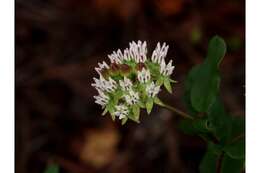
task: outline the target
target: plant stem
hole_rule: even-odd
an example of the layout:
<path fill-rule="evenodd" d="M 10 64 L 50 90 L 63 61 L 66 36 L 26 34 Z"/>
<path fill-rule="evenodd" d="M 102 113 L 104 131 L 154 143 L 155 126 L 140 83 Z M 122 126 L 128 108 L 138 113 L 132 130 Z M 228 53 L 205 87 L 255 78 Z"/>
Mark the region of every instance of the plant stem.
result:
<path fill-rule="evenodd" d="M 183 117 L 184 118 L 193 120 L 195 118 L 182 111 L 172 106 L 168 105 L 164 103 L 161 105 L 159 106 L 161 106 L 168 109 L 169 110 L 170 110 L 175 113 Z"/>

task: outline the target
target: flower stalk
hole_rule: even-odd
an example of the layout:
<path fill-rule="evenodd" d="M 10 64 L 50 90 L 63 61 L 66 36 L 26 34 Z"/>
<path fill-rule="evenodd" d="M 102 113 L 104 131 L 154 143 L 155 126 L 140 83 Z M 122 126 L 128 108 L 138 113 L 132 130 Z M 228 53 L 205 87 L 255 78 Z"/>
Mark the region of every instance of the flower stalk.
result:
<path fill-rule="evenodd" d="M 186 113 L 174 107 L 164 103 L 161 105 L 159 105 L 171 111 L 184 118 L 187 119 L 193 120 L 195 118 Z"/>

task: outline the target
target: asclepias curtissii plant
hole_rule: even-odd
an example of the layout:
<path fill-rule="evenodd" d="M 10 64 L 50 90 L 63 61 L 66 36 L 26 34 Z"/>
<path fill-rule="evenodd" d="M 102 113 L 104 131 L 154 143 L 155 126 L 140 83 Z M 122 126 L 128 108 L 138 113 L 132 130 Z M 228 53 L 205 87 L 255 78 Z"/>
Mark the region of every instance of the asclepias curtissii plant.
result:
<path fill-rule="evenodd" d="M 188 113 L 185 113 L 161 101 L 158 96 L 159 92 L 164 88 L 170 93 L 172 93 L 172 86 L 177 82 L 170 77 L 175 67 L 172 60 L 166 62 L 166 56 L 169 47 L 164 43 L 162 45 L 158 43 L 150 58 L 147 54 L 147 47 L 146 42 L 131 42 L 128 47 L 123 51 L 119 50 L 108 56 L 110 63 L 102 62 L 95 69 L 99 75 L 99 78 L 94 78 L 94 83 L 91 85 L 97 89 L 98 95 L 94 97 L 96 103 L 100 105 L 104 110 L 102 115 L 109 114 L 114 121 L 117 117 L 123 125 L 129 120 L 140 123 L 140 109 L 146 109 L 147 113 L 150 114 L 154 105 L 158 105 L 172 111 L 183 118 L 180 123 L 179 127 L 185 133 L 198 136 L 207 141 L 207 150 L 201 162 L 199 169 L 201 173 L 239 173 L 244 170 L 245 164 L 245 123 L 244 118 L 232 116 L 226 111 L 220 96 L 220 88 L 219 90 L 221 76 L 219 70 L 220 64 L 226 52 L 226 45 L 224 40 L 220 36 L 215 36 L 209 41 L 208 51 L 205 59 L 202 63 L 195 66 L 189 71 L 185 81 L 185 91 L 182 100 L 184 100 Z"/>

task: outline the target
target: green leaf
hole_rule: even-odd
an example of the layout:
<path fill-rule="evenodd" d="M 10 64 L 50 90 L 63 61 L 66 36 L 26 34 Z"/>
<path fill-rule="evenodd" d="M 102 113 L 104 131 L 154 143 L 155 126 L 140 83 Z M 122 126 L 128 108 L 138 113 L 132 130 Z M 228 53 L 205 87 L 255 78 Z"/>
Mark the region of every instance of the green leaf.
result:
<path fill-rule="evenodd" d="M 207 150 L 201 162 L 199 167 L 200 173 L 216 173 L 217 167 L 217 163 L 219 158 L 221 154 L 218 149 L 214 144 L 210 143 L 209 142 Z"/>
<path fill-rule="evenodd" d="M 140 111 L 140 107 L 137 105 L 132 105 L 132 110 L 133 114 L 132 115 L 130 114 L 129 118 L 136 122 L 139 122 Z"/>
<path fill-rule="evenodd" d="M 217 154 L 216 156 L 213 152 L 207 152 L 204 156 L 199 168 L 200 172 L 201 173 L 216 173 L 216 163 L 218 158 Z"/>
<path fill-rule="evenodd" d="M 152 76 L 156 78 L 159 78 L 161 76 L 160 72 L 160 68 L 159 64 L 156 64 L 150 61 L 146 61 L 146 64 L 150 71 Z"/>
<path fill-rule="evenodd" d="M 154 98 L 154 103 L 160 106 L 164 106 L 164 103 L 157 97 Z"/>
<path fill-rule="evenodd" d="M 114 104 L 113 103 L 109 103 L 109 105 L 108 103 L 106 108 L 110 114 L 113 121 L 115 121 L 114 108 Z"/>
<path fill-rule="evenodd" d="M 224 151 L 226 152 L 228 156 L 234 159 L 241 159 L 245 158 L 245 140 L 243 136 L 242 138 L 241 138 L 237 141 L 224 147 Z"/>
<path fill-rule="evenodd" d="M 127 122 L 128 118 L 126 117 L 124 117 L 121 122 L 121 125 L 123 125 Z"/>
<path fill-rule="evenodd" d="M 146 103 L 146 105 L 147 113 L 150 114 L 153 107 L 153 99 L 151 98 L 149 98 Z"/>
<path fill-rule="evenodd" d="M 212 68 L 217 68 L 222 60 L 226 52 L 226 44 L 224 40 L 220 37 L 218 36 L 214 36 L 210 41 L 209 43 L 208 52 L 206 60 L 206 64 L 207 63 L 213 66 Z"/>
<path fill-rule="evenodd" d="M 59 166 L 56 164 L 51 164 L 49 165 L 48 165 L 44 172 L 45 173 L 59 173 Z"/>
<path fill-rule="evenodd" d="M 230 135 L 229 140 L 230 141 L 232 141 L 238 137 L 241 136 L 245 135 L 245 118 L 243 117 L 231 117 L 231 126 L 232 126 Z"/>
<path fill-rule="evenodd" d="M 200 75 L 199 73 L 200 78 L 194 84 L 191 90 L 191 103 L 194 109 L 199 112 L 206 112 L 207 110 L 215 99 L 218 94 L 218 91 L 220 83 L 220 78 L 218 73 L 210 73 L 208 68 L 204 68 L 200 70 Z"/>
<path fill-rule="evenodd" d="M 158 77 L 160 78 L 156 81 L 156 85 L 161 86 L 164 82 L 164 81 L 163 77 Z"/>
<path fill-rule="evenodd" d="M 171 92 L 172 94 L 172 89 L 171 84 L 168 78 L 165 78 L 164 81 L 164 86 L 170 94 Z"/>
<path fill-rule="evenodd" d="M 222 161 L 221 169 L 221 173 L 241 173 L 243 171 L 245 162 L 243 161 L 245 160 L 241 159 L 239 160 L 230 158 L 229 156 L 225 154 Z"/>
<path fill-rule="evenodd" d="M 220 78 L 219 74 L 218 67 L 220 63 L 223 58 L 226 51 L 226 46 L 224 40 L 217 36 L 214 36 L 209 43 L 208 52 L 207 56 L 205 60 L 202 64 L 195 66 L 189 73 L 185 83 L 185 101 L 187 105 L 191 105 L 194 110 L 198 112 L 206 112 L 214 101 L 218 93 L 220 82 Z"/>
<path fill-rule="evenodd" d="M 172 83 L 178 83 L 178 82 L 174 80 L 169 78 L 169 81 Z"/>
<path fill-rule="evenodd" d="M 208 112 L 208 115 L 209 125 L 212 130 L 212 131 L 216 137 L 220 140 L 221 144 L 225 144 L 227 141 L 230 135 L 231 130 L 230 117 L 226 112 L 222 103 L 221 102 L 220 98 L 217 98 L 210 108 Z"/>
<path fill-rule="evenodd" d="M 140 106 L 142 108 L 146 108 L 146 105 L 142 102 L 138 102 L 138 106 Z"/>

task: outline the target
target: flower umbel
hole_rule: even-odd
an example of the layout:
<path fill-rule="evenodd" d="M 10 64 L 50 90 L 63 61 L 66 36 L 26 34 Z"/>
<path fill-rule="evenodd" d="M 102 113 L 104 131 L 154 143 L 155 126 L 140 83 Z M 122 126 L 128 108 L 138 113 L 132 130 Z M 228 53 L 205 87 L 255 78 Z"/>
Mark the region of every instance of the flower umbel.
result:
<path fill-rule="evenodd" d="M 94 78 L 94 83 L 91 85 L 96 88 L 98 92 L 98 96 L 94 96 L 95 102 L 103 107 L 105 115 L 108 111 L 114 120 L 116 116 L 121 120 L 123 124 L 129 119 L 139 123 L 140 108 L 146 108 L 148 113 L 151 111 L 153 103 L 157 103 L 159 99 L 157 96 L 161 89 L 159 88 L 163 85 L 171 93 L 171 83 L 176 82 L 170 78 L 174 68 L 172 60 L 167 64 L 165 60 L 169 46 L 164 43 L 162 45 L 158 43 L 150 58 L 147 57 L 147 46 L 146 42 L 142 42 L 140 41 L 136 42 L 132 41 L 124 51 L 118 50 L 107 56 L 110 60 L 110 64 L 108 64 L 104 61 L 98 65 L 95 69 L 99 75 L 99 78 Z"/>

